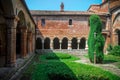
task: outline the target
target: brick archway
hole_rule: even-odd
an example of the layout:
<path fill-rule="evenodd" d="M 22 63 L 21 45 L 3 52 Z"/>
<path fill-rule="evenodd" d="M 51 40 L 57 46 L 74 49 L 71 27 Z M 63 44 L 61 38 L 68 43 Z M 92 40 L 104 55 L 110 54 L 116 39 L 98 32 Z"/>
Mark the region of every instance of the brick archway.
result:
<path fill-rule="evenodd" d="M 85 38 L 81 38 L 79 45 L 79 49 L 85 49 L 86 43 L 86 39 Z"/>
<path fill-rule="evenodd" d="M 68 39 L 66 37 L 62 39 L 62 44 L 61 48 L 63 49 L 67 49 L 68 47 Z"/>
<path fill-rule="evenodd" d="M 36 49 L 42 49 L 42 39 L 41 38 L 37 38 L 36 43 Z"/>
<path fill-rule="evenodd" d="M 74 38 L 72 40 L 72 49 L 77 49 L 77 40 L 78 39 Z"/>
<path fill-rule="evenodd" d="M 16 31 L 16 58 L 18 58 L 25 57 L 27 52 L 27 47 L 26 49 L 27 43 L 26 45 L 27 41 L 27 27 L 25 25 L 26 23 L 24 14 L 21 10 L 18 14 L 19 20 L 17 24 Z"/>
<path fill-rule="evenodd" d="M 50 39 L 49 38 L 45 38 L 44 43 L 44 49 L 50 49 Z"/>
<path fill-rule="evenodd" d="M 60 49 L 60 43 L 58 38 L 54 38 L 53 43 L 53 48 L 56 49 Z"/>

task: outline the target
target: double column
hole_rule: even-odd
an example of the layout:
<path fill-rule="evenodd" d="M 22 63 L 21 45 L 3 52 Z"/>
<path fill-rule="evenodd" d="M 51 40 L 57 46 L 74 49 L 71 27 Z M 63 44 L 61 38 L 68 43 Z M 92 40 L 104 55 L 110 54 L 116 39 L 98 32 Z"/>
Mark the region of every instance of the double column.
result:
<path fill-rule="evenodd" d="M 70 40 L 68 40 L 68 50 L 72 50 L 72 46 L 71 45 L 72 41 Z"/>

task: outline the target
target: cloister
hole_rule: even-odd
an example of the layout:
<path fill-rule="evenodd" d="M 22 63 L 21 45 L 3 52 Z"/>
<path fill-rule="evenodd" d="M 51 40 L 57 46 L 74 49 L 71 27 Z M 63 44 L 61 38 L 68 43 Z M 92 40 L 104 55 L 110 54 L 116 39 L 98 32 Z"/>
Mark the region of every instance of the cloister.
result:
<path fill-rule="evenodd" d="M 79 50 L 80 49 L 86 49 L 87 50 L 88 49 L 87 42 L 87 41 L 84 37 L 80 39 L 74 38 L 73 37 L 70 41 L 67 37 L 65 37 L 61 39 L 60 39 L 57 37 L 53 38 L 55 39 L 51 39 L 48 37 L 44 38 L 46 39 L 37 38 L 36 43 L 36 49 L 43 49 L 41 50 L 46 49 L 53 49 L 51 50 L 56 49 L 60 49 L 58 50 L 65 49 L 69 49 L 67 50 L 75 49 Z"/>

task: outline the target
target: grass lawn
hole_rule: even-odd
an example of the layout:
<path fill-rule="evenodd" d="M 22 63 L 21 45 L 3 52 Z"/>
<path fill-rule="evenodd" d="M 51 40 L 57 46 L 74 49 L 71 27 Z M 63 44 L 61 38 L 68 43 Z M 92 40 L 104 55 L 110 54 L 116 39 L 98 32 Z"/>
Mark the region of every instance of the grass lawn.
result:
<path fill-rule="evenodd" d="M 37 54 L 35 58 L 37 58 L 33 62 L 23 74 L 24 76 L 20 79 L 22 80 L 26 80 L 24 79 L 29 80 L 120 80 L 120 77 L 117 76 L 107 71 L 105 71 L 100 68 L 89 65 L 87 65 L 79 63 L 74 62 L 75 60 L 79 60 L 80 59 L 72 55 L 61 53 L 48 53 L 50 54 L 45 54 L 41 55 Z"/>
<path fill-rule="evenodd" d="M 104 63 L 111 63 L 115 65 L 120 69 L 120 57 L 119 56 L 109 55 L 105 55 L 104 59 Z"/>

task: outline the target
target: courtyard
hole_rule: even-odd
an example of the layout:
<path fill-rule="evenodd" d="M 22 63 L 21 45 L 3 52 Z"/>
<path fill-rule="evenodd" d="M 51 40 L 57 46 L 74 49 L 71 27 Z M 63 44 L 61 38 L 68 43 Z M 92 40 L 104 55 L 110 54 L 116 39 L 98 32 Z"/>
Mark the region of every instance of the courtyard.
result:
<path fill-rule="evenodd" d="M 115 56 L 111 55 L 105 55 L 105 58 L 103 64 L 96 64 L 90 63 L 88 59 L 88 55 L 85 53 L 78 54 L 77 52 L 66 53 L 62 52 L 58 52 L 54 51 L 56 52 L 45 53 L 41 54 L 37 54 L 32 62 L 28 67 L 23 73 L 20 78 L 20 80 L 53 80 L 119 80 L 120 78 L 120 57 Z"/>
<path fill-rule="evenodd" d="M 49 0 L 18 0 L 0 0 L 0 80 L 120 80 L 120 0 L 83 0 L 83 3 L 79 0 L 74 1 L 74 0 L 69 1 L 65 0 L 53 0 L 53 2 L 49 2 Z"/>

